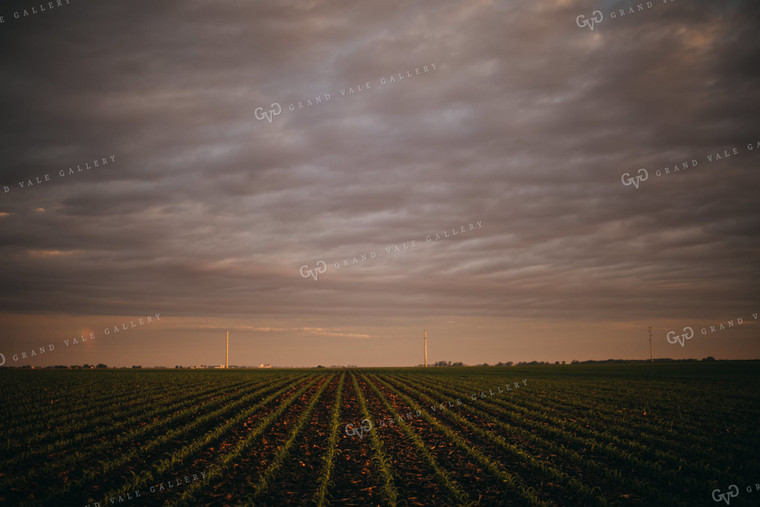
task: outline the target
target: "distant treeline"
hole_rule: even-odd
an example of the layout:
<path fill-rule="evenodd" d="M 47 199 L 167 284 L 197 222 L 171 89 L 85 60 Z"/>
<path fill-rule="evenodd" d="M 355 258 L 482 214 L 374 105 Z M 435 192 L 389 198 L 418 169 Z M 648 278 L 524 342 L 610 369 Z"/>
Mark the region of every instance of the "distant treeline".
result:
<path fill-rule="evenodd" d="M 462 362 L 443 361 L 439 361 L 428 365 L 432 367 L 466 367 L 470 366 L 485 367 L 525 366 L 528 365 L 565 365 L 566 361 L 557 361 L 553 362 L 543 361 L 519 362 L 515 363 L 511 361 L 503 362 L 499 362 L 492 365 L 485 363 L 473 365 L 467 365 Z M 601 364 L 624 363 L 649 363 L 651 360 L 617 359 L 609 359 L 605 360 L 588 360 L 582 361 L 572 360 L 570 364 Z M 85 365 L 73 365 L 69 366 L 63 365 L 47 366 L 43 367 L 37 366 L 33 368 L 38 369 L 102 369 L 109 368 L 106 364 L 100 363 L 96 365 L 83 364 Z M 657 358 L 653 361 L 659 363 L 682 362 L 717 361 L 713 356 L 709 356 L 702 359 L 684 359 Z M 7 366 L 0 367 L 0 369 L 7 368 L 15 368 L 28 369 L 33 367 L 29 365 L 17 366 L 19 367 Z M 134 369 L 142 368 L 142 366 L 137 365 L 130 367 Z M 152 369 L 164 369 L 167 367 L 159 366 Z M 343 366 L 331 366 L 331 368 L 343 368 Z M 241 367 L 245 369 L 253 369 L 256 367 Z M 356 368 L 356 365 L 349 365 L 348 368 Z M 202 367 L 202 369 L 210 369 L 214 367 Z M 182 365 L 173 367 L 183 369 Z M 326 368 L 320 365 L 315 368 Z M 420 368 L 425 365 L 419 364 Z"/>
<path fill-rule="evenodd" d="M 42 366 L 38 366 L 24 365 L 15 367 L 13 366 L 9 366 L 5 367 L 5 368 L 36 369 L 104 369 L 109 367 L 106 364 L 100 363 L 96 365 L 83 364 L 85 365 L 72 365 L 68 366 L 66 365 Z M 140 368 L 140 366 L 133 366 L 133 368 Z"/>
<path fill-rule="evenodd" d="M 565 365 L 567 361 L 557 361 L 553 362 L 543 361 L 534 361 L 527 362 L 519 362 L 515 363 L 511 361 L 505 362 L 499 362 L 492 365 L 485 363 L 474 365 L 466 365 L 462 362 L 440 361 L 428 365 L 434 367 L 447 367 L 470 366 L 488 367 L 536 365 Z M 648 359 L 644 360 L 624 359 L 609 359 L 605 360 L 586 360 L 584 361 L 572 360 L 570 364 L 598 364 L 621 363 L 647 363 L 652 362 Z M 656 358 L 653 362 L 698 362 L 698 359 L 684 359 Z M 709 356 L 700 360 L 702 361 L 716 361 L 715 357 Z M 425 366 L 421 364 L 417 366 Z"/>

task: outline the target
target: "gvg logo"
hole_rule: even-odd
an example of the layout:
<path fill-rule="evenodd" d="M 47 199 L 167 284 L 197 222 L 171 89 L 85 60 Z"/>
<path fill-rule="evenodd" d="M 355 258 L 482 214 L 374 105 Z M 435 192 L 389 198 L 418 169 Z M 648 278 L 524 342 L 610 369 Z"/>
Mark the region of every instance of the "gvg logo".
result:
<path fill-rule="evenodd" d="M 694 330 L 688 326 L 683 329 L 684 333 L 677 335 L 675 331 L 669 331 L 666 336 L 668 343 L 673 344 L 680 343 L 682 347 L 685 346 L 685 340 L 693 339 L 694 334 Z"/>
<path fill-rule="evenodd" d="M 601 23 L 604 18 L 603 12 L 596 10 L 592 14 L 592 18 L 586 19 L 584 15 L 577 16 L 576 21 L 577 26 L 581 28 L 588 27 L 593 32 L 595 24 Z"/>
<path fill-rule="evenodd" d="M 320 261 L 315 265 L 318 266 L 314 269 L 309 269 L 309 265 L 303 265 L 300 269 L 300 273 L 303 278 L 308 278 L 311 276 L 317 282 L 319 274 L 324 274 L 327 270 L 327 265 L 324 261 Z"/>
<path fill-rule="evenodd" d="M 356 435 L 359 436 L 360 440 L 363 438 L 364 433 L 369 432 L 372 428 L 372 423 L 367 419 L 361 420 L 362 425 L 354 429 L 353 423 L 346 424 L 345 431 L 348 436 L 352 436 Z"/>
<path fill-rule="evenodd" d="M 641 182 L 648 180 L 648 171 L 644 168 L 642 168 L 637 171 L 638 176 L 632 177 L 629 172 L 624 173 L 621 177 L 621 182 L 626 186 L 634 185 L 635 188 L 638 189 Z"/>
<path fill-rule="evenodd" d="M 257 107 L 254 112 L 255 116 L 258 120 L 262 120 L 267 119 L 268 123 L 272 123 L 274 116 L 278 116 L 282 113 L 282 109 L 279 103 L 273 103 L 269 106 L 272 108 L 268 111 L 264 111 L 262 107 Z"/>
<path fill-rule="evenodd" d="M 720 493 L 720 489 L 713 490 L 712 495 L 713 500 L 716 502 L 724 501 L 728 506 L 730 503 L 730 499 L 738 496 L 739 492 L 739 488 L 735 485 L 731 485 L 726 493 Z"/>

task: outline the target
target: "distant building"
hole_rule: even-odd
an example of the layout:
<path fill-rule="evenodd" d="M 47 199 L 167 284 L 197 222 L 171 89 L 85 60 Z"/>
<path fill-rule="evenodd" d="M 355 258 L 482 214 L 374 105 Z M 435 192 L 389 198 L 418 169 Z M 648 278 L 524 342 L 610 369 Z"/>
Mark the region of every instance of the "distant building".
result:
<path fill-rule="evenodd" d="M 260 368 L 271 368 L 271 364 L 267 363 L 262 363 L 257 367 Z"/>

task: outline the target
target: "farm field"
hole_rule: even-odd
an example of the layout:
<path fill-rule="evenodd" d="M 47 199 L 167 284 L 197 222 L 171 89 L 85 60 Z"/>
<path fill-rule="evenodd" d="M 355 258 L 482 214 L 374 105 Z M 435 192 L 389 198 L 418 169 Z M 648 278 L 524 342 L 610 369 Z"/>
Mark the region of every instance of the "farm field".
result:
<path fill-rule="evenodd" d="M 760 435 L 760 362 L 747 361 L 507 367 L 268 370 L 1 370 L 0 505 L 69 506 L 258 505 L 717 505 L 711 493 L 737 484 L 739 494 L 730 498 L 730 505 L 760 505 Z"/>

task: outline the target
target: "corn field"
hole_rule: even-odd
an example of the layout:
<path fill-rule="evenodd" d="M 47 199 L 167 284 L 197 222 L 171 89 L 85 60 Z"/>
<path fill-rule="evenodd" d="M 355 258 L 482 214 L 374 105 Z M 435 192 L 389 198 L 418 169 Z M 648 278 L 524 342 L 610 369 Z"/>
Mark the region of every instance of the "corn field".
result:
<path fill-rule="evenodd" d="M 3 442 L 0 457 L 0 504 L 68 506 L 171 505 L 716 505 L 710 492 L 737 484 L 741 492 L 731 505 L 758 505 L 760 492 L 746 492 L 744 485 L 760 483 L 758 369 L 756 362 L 584 365 L 525 367 L 190 371 L 186 370 L 23 371 L 0 370 L 3 388 L 0 406 Z"/>

